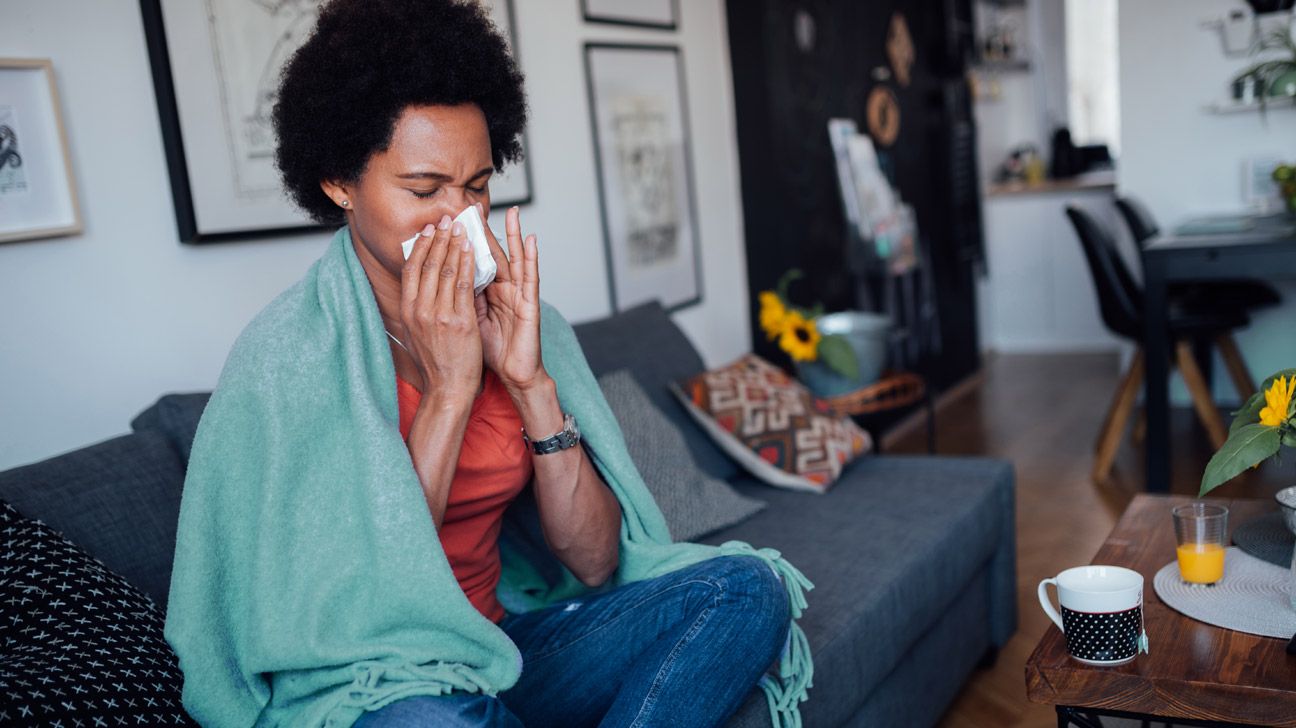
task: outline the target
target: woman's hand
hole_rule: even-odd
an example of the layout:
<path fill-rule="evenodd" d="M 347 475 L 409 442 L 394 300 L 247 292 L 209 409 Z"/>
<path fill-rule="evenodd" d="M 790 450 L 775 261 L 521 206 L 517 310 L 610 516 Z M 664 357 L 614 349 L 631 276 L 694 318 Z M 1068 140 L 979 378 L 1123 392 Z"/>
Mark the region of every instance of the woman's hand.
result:
<path fill-rule="evenodd" d="M 474 302 L 485 365 L 497 374 L 510 393 L 515 397 L 545 383 L 548 377 L 544 370 L 540 352 L 540 319 L 538 257 L 535 235 L 522 238 L 518 207 L 511 207 L 506 214 L 506 235 L 508 247 L 508 266 L 500 266 L 496 278 Z M 493 234 L 487 226 L 486 233 L 497 247 Z"/>
<path fill-rule="evenodd" d="M 472 402 L 480 388 L 482 368 L 482 342 L 473 300 L 474 260 L 463 226 L 444 215 L 431 236 L 425 228 L 402 269 L 401 314 L 406 333 L 403 342 L 423 375 L 425 400 L 432 402 Z"/>

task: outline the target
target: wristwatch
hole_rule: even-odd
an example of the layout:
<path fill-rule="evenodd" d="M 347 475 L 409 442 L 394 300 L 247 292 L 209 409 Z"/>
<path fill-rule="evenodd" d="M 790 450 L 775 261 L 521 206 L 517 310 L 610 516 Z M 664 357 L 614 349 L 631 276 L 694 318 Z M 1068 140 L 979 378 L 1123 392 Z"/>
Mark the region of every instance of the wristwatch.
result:
<path fill-rule="evenodd" d="M 550 454 L 568 449 L 580 443 L 581 436 L 574 417 L 570 414 L 564 412 L 563 428 L 560 432 L 544 439 L 532 440 L 523 427 L 522 436 L 531 446 L 534 453 L 538 455 Z"/>

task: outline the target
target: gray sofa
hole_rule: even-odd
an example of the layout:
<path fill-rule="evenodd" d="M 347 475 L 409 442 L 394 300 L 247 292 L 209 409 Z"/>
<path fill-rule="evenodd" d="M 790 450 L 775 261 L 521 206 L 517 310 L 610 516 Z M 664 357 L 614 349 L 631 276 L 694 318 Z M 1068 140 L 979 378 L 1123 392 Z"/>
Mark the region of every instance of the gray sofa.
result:
<path fill-rule="evenodd" d="M 738 492 L 767 502 L 769 506 L 746 521 L 702 539 L 714 545 L 735 538 L 779 550 L 816 585 L 802 620 L 815 660 L 814 686 L 802 710 L 805 726 L 922 726 L 935 724 L 974 668 L 1003 645 L 1016 627 L 1014 477 L 1009 463 L 975 458 L 867 456 L 849 466 L 831 492 L 821 496 L 771 488 L 745 474 L 713 444 L 667 391 L 666 384 L 703 370 L 700 356 L 662 308 L 654 303 L 575 328 L 595 375 L 626 368 L 683 435 L 700 468 L 731 483 Z M 56 528 L 165 608 L 185 463 L 206 394 L 166 395 L 132 421 L 132 433 L 43 461 L 0 473 L 0 499 Z M 764 698 L 755 690 L 729 725 L 755 728 L 770 725 Z"/>

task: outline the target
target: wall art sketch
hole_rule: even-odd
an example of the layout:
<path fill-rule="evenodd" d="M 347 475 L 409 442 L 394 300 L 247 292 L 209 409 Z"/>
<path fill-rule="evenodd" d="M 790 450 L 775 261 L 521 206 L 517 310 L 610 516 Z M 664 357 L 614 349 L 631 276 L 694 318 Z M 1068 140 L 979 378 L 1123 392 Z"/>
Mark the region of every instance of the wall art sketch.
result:
<path fill-rule="evenodd" d="M 17 120 L 15 109 L 9 105 L 0 105 L 0 195 L 13 195 L 25 193 L 28 189 L 17 130 L 20 126 Z"/>
<path fill-rule="evenodd" d="M 657 298 L 670 310 L 700 302 L 702 293 L 699 244 L 693 198 L 686 102 L 681 55 L 677 47 L 587 43 L 586 61 L 612 307 L 616 311 Z"/>
<path fill-rule="evenodd" d="M 271 116 L 281 69 L 314 28 L 321 0 L 140 0 L 172 185 L 179 234 L 182 241 L 198 243 L 321 230 L 292 203 L 282 188 L 274 160 L 274 138 Z M 498 174 L 491 184 L 493 206 L 530 202 L 530 178 L 524 162 Z M 513 21 L 510 0 L 484 1 L 495 23 L 517 48 L 512 36 Z M 181 47 L 185 53 L 170 52 Z"/>
<path fill-rule="evenodd" d="M 52 66 L 50 60 L 0 58 L 0 242 L 6 242 L 73 235 L 82 232 L 80 212 Z"/>

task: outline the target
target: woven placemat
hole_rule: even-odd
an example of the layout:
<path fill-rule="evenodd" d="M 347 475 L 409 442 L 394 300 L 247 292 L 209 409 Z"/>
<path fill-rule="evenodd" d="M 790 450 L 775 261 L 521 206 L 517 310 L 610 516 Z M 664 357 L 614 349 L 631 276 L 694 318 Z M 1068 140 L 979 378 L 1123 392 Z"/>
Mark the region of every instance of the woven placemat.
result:
<path fill-rule="evenodd" d="M 1233 543 L 1249 554 L 1275 565 L 1285 568 L 1289 568 L 1296 545 L 1296 538 L 1286 526 L 1281 511 L 1254 518 L 1236 526 L 1233 533 Z"/>
<path fill-rule="evenodd" d="M 1172 562 L 1161 569 L 1154 577 L 1154 589 L 1163 603 L 1188 617 L 1216 626 L 1258 635 L 1287 639 L 1296 634 L 1296 612 L 1289 603 L 1288 583 L 1291 579 L 1290 570 L 1281 568 L 1250 555 L 1235 547 L 1226 549 L 1224 578 L 1212 586 L 1186 584 L 1179 575 L 1177 562 Z"/>

